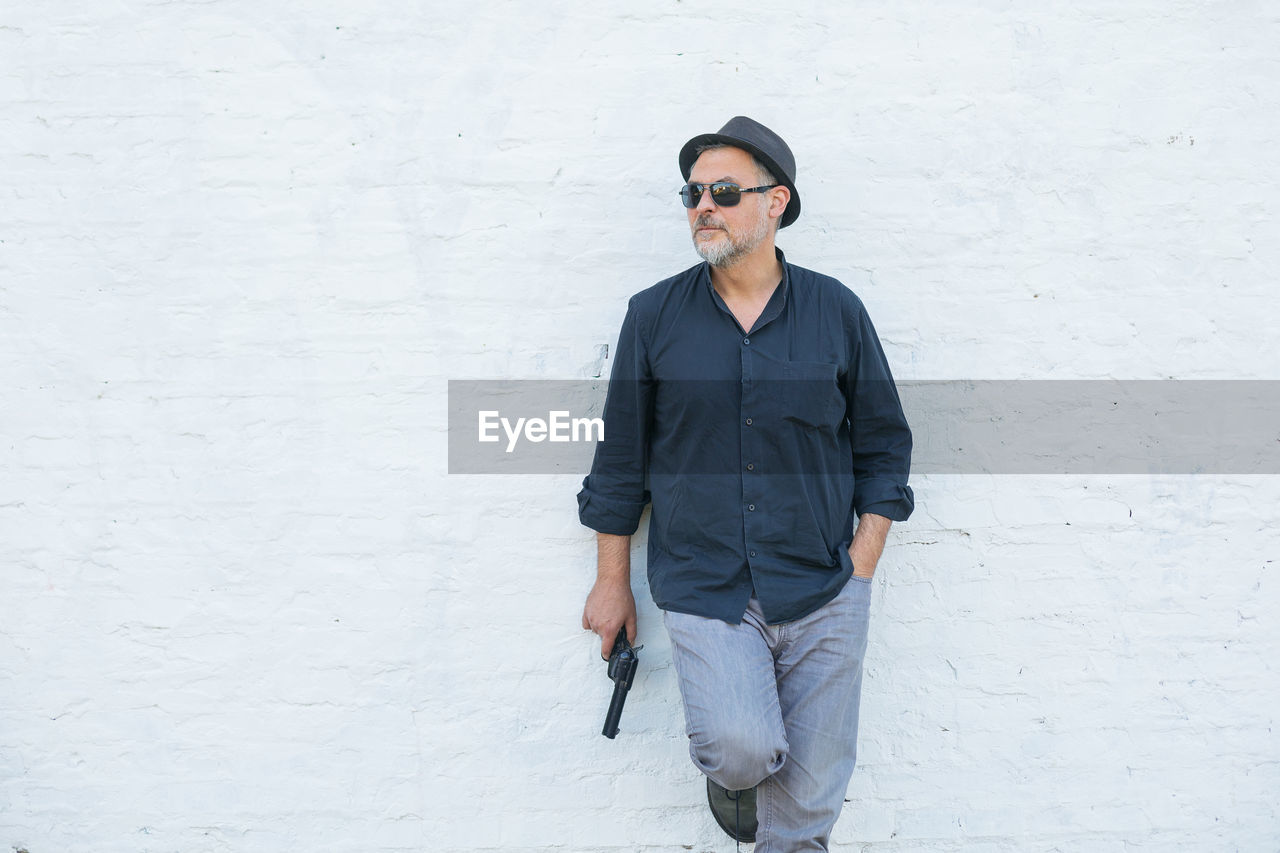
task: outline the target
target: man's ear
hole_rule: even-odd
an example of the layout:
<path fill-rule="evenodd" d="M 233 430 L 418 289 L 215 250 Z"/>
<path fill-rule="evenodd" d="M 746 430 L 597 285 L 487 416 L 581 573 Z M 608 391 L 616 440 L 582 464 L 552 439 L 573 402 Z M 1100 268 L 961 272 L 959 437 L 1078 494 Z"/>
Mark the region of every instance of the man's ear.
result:
<path fill-rule="evenodd" d="M 779 185 L 769 191 L 770 203 L 767 213 L 771 218 L 778 219 L 784 214 L 789 203 L 791 194 L 789 188 L 783 185 Z"/>

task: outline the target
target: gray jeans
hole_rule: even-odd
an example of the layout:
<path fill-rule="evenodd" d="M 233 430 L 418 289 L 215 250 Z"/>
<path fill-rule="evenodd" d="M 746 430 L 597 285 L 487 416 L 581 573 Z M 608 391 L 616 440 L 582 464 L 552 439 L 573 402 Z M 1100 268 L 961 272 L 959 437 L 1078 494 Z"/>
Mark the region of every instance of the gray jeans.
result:
<path fill-rule="evenodd" d="M 733 791 L 758 785 L 756 853 L 790 853 L 813 850 L 826 851 L 855 764 L 859 702 L 869 617 L 870 581 L 853 576 L 834 600 L 808 616 L 781 625 L 767 626 L 754 597 L 740 624 L 667 611 L 664 615 L 685 710 L 691 757 L 695 765 L 715 782 Z"/>

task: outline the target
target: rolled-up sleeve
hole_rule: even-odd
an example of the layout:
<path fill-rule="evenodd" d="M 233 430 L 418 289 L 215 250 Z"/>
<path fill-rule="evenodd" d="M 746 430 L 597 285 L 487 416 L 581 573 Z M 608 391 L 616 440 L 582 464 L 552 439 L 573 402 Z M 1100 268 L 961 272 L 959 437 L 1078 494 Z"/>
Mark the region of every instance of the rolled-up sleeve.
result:
<path fill-rule="evenodd" d="M 634 298 L 629 304 L 616 347 L 604 411 L 604 437 L 596 446 L 592 468 L 578 495 L 579 516 L 582 524 L 601 533 L 627 535 L 635 533 L 644 509 L 650 498 L 645 479 L 652 417 L 653 379 L 649 365 L 643 325 Z"/>
<path fill-rule="evenodd" d="M 912 445 L 912 438 L 888 363 L 872 323 L 860 300 L 855 297 L 851 310 L 846 313 L 847 332 L 852 348 L 845 390 L 852 451 L 852 466 L 855 477 L 854 508 L 858 514 L 873 513 L 897 521 L 907 520 L 914 508 L 914 495 L 908 483 Z"/>

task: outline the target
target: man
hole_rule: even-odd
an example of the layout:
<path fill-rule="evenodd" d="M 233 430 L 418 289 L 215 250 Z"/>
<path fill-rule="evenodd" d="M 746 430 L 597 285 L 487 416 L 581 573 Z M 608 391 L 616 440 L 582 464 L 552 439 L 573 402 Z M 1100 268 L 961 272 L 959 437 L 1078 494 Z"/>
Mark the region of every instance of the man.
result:
<path fill-rule="evenodd" d="M 906 520 L 914 506 L 908 478 L 911 438 L 880 343 L 859 298 L 836 280 L 790 264 L 775 246 L 776 231 L 793 223 L 800 212 L 793 154 L 780 136 L 741 115 L 715 133 L 692 138 L 678 159 L 686 184 L 680 192 L 701 263 L 632 297 L 619 337 L 604 414 L 605 433 L 579 497 L 580 520 L 598 533 L 598 576 L 585 604 L 582 626 L 599 634 L 606 657 L 621 626 L 634 642 L 637 612 L 630 585 L 630 541 L 646 504 L 651 504 L 648 563 L 649 586 L 670 634 L 694 764 L 708 777 L 708 799 L 718 824 L 739 841 L 756 840 L 758 853 L 826 850 L 855 762 L 859 700 L 871 583 L 892 520 Z"/>

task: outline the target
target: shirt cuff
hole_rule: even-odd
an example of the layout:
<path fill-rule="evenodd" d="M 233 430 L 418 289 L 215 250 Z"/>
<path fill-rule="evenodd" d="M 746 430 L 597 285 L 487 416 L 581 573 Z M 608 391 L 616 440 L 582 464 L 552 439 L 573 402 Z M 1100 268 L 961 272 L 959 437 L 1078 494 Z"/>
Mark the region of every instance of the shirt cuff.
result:
<path fill-rule="evenodd" d="M 631 535 L 635 533 L 645 506 L 649 501 L 649 494 L 645 491 L 642 501 L 637 503 L 604 497 L 585 488 L 578 493 L 579 516 L 581 523 L 585 526 L 601 533 L 616 535 Z"/>
<path fill-rule="evenodd" d="M 858 479 L 856 486 L 855 509 L 858 515 L 869 513 L 879 515 L 894 521 L 906 521 L 914 509 L 914 496 L 910 486 L 893 480 L 878 478 Z"/>

